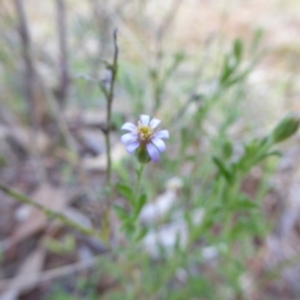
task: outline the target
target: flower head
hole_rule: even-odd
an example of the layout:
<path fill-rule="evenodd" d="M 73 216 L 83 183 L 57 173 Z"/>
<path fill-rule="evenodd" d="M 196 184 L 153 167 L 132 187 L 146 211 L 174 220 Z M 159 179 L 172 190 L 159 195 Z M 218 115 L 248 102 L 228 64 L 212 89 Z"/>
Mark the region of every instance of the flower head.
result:
<path fill-rule="evenodd" d="M 155 118 L 150 121 L 150 116 L 146 115 L 141 115 L 137 125 L 127 122 L 121 127 L 121 130 L 127 130 L 131 132 L 124 134 L 121 138 L 122 143 L 126 146 L 126 149 L 128 153 L 132 154 L 138 149 L 145 152 L 146 151 L 153 162 L 159 161 L 160 157 L 160 153 L 165 152 L 166 146 L 163 140 L 169 138 L 169 134 L 168 130 L 157 130 L 157 128 L 161 122 L 161 121 Z"/>

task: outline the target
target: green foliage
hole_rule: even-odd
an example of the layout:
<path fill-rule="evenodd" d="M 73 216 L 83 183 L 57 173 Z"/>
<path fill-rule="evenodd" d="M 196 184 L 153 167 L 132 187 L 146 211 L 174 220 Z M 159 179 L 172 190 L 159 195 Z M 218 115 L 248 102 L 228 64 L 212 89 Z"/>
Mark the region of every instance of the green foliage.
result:
<path fill-rule="evenodd" d="M 213 157 L 213 160 L 217 167 L 219 171 L 219 174 L 225 178 L 229 183 L 232 182 L 233 178 L 233 176 L 232 172 L 224 163 L 221 159 L 217 157 Z"/>
<path fill-rule="evenodd" d="M 143 194 L 139 196 L 138 201 L 135 207 L 135 212 L 134 210 L 135 215 L 139 215 L 142 209 L 146 203 L 147 202 L 147 198 L 146 194 Z"/>
<path fill-rule="evenodd" d="M 131 202 L 133 202 L 135 197 L 132 190 L 130 186 L 124 183 L 122 183 L 118 182 L 116 186 L 117 189 L 120 194 L 126 199 Z"/>
<path fill-rule="evenodd" d="M 143 168 L 143 164 L 142 167 L 136 171 L 137 175 L 137 185 L 135 191 L 128 185 L 124 183 L 117 183 L 116 187 L 118 191 L 129 203 L 131 207 L 128 211 L 122 207 L 118 205 L 114 206 L 115 211 L 122 223 L 122 229 L 126 232 L 127 236 L 132 238 L 136 242 L 143 238 L 148 232 L 147 228 L 142 228 L 138 221 L 139 215 L 142 209 L 147 201 L 147 196 L 145 193 L 139 194 L 139 183 L 141 179 Z"/>

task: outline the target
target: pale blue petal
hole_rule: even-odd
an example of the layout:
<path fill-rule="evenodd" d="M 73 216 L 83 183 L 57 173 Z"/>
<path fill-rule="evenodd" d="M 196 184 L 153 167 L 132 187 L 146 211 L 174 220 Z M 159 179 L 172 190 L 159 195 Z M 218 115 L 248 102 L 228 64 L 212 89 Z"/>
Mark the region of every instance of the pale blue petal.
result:
<path fill-rule="evenodd" d="M 160 160 L 160 154 L 158 150 L 152 143 L 148 143 L 146 147 L 147 147 L 147 150 L 150 157 L 153 162 L 156 162 Z"/>
<path fill-rule="evenodd" d="M 121 128 L 121 130 L 128 130 L 133 132 L 137 132 L 137 126 L 135 124 L 128 122 L 126 122 Z"/>
<path fill-rule="evenodd" d="M 161 130 L 157 132 L 156 132 L 154 136 L 155 137 L 161 139 L 165 139 L 169 138 L 169 131 L 167 130 Z"/>
<path fill-rule="evenodd" d="M 121 138 L 122 143 L 126 145 L 126 144 L 136 141 L 138 141 L 138 134 L 134 133 L 129 133 L 122 135 Z"/>
<path fill-rule="evenodd" d="M 166 150 L 166 146 L 163 140 L 156 137 L 155 137 L 151 139 L 151 141 L 160 152 L 164 152 Z"/>
<path fill-rule="evenodd" d="M 133 142 L 126 145 L 126 149 L 129 154 L 133 154 L 138 147 L 140 146 L 140 142 L 136 141 Z"/>
<path fill-rule="evenodd" d="M 150 126 L 153 130 L 154 129 L 162 122 L 158 119 L 154 118 L 150 121 Z"/>
<path fill-rule="evenodd" d="M 149 125 L 150 117 L 151 116 L 145 115 L 140 115 L 140 118 L 142 125 L 147 126 Z"/>

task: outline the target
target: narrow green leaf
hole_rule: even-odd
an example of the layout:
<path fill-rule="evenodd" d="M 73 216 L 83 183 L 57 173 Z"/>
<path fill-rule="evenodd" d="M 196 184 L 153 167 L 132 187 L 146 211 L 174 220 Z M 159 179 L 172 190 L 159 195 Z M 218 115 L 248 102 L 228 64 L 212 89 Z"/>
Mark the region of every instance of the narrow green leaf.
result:
<path fill-rule="evenodd" d="M 147 201 L 147 197 L 146 194 L 142 194 L 139 198 L 138 201 L 135 211 L 135 215 L 139 215 L 140 212 Z"/>
<path fill-rule="evenodd" d="M 118 183 L 117 182 L 116 187 L 118 191 L 123 197 L 131 202 L 132 202 L 133 196 L 133 192 L 131 188 L 131 187 L 124 183 Z"/>
<path fill-rule="evenodd" d="M 136 243 L 137 242 L 143 239 L 148 232 L 148 229 L 146 228 L 141 228 L 137 234 L 135 238 Z"/>
<path fill-rule="evenodd" d="M 127 221 L 129 218 L 130 217 L 128 213 L 124 208 L 118 205 L 115 205 L 114 207 L 115 211 L 119 218 L 123 221 Z"/>
<path fill-rule="evenodd" d="M 226 56 L 225 59 L 222 71 L 221 70 L 220 82 L 221 84 L 225 84 L 229 79 L 232 74 L 233 70 L 230 65 L 230 57 L 228 56 Z"/>
<path fill-rule="evenodd" d="M 229 206 L 228 209 L 234 211 L 238 211 L 242 210 L 242 211 L 254 209 L 258 209 L 259 208 L 258 204 L 250 200 L 243 199 L 245 200 L 241 200 L 237 201 Z"/>
<path fill-rule="evenodd" d="M 232 174 L 231 172 L 225 165 L 218 157 L 214 156 L 213 159 L 214 162 L 218 168 L 219 171 L 221 175 L 223 175 L 225 179 L 229 182 L 232 182 L 233 176 L 232 178 Z"/>
<path fill-rule="evenodd" d="M 242 57 L 243 53 L 243 44 L 242 40 L 238 39 L 236 41 L 235 39 L 234 46 L 234 54 L 237 61 L 240 61 Z"/>

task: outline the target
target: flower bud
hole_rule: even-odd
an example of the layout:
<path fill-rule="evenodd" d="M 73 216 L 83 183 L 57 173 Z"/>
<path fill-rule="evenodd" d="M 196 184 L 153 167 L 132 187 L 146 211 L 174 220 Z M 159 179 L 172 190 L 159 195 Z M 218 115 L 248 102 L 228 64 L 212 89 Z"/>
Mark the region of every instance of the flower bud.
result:
<path fill-rule="evenodd" d="M 300 121 L 300 116 L 297 114 L 293 113 L 286 116 L 275 128 L 272 133 L 272 139 L 274 143 L 278 143 L 290 137 L 295 133 L 296 133 L 299 127 Z"/>
<path fill-rule="evenodd" d="M 141 147 L 139 148 L 138 148 L 136 152 L 136 156 L 138 160 L 141 164 L 145 164 L 149 163 L 151 159 L 146 149 Z"/>

